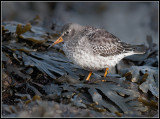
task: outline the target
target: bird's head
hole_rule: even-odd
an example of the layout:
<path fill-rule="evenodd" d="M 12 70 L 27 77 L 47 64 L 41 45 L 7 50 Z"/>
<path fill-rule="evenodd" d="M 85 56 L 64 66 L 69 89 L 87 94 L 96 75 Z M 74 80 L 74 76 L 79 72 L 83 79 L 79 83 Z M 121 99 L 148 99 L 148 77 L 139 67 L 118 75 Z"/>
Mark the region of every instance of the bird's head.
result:
<path fill-rule="evenodd" d="M 69 40 L 72 40 L 75 35 L 76 37 L 76 34 L 80 32 L 84 27 L 80 25 L 76 24 L 69 23 L 69 24 L 64 25 L 62 29 L 62 33 L 60 37 L 52 44 L 51 44 L 49 48 L 61 42 L 65 42 Z"/>

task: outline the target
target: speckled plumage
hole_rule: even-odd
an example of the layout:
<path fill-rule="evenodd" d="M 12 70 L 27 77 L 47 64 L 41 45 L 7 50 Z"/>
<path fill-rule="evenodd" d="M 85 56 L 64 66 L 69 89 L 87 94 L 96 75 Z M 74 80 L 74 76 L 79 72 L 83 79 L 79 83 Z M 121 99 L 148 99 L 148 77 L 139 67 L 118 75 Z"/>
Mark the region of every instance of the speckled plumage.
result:
<path fill-rule="evenodd" d="M 63 49 L 66 55 L 73 63 L 78 65 L 83 68 L 90 71 L 100 70 L 108 67 L 112 67 L 116 65 L 120 60 L 127 56 L 135 54 L 140 54 L 144 53 L 144 47 L 141 45 L 132 45 L 122 42 L 115 36 L 108 32 L 103 29 L 100 29 L 88 26 L 83 26 L 76 24 L 66 24 L 63 28 L 62 36 L 61 36 L 64 40 Z"/>
<path fill-rule="evenodd" d="M 64 26 L 63 31 L 62 37 L 64 40 L 63 49 L 66 55 L 73 63 L 78 65 L 83 68 L 90 71 L 99 70 L 103 69 L 107 67 L 111 67 L 115 66 L 118 62 L 126 56 L 132 55 L 134 54 L 138 54 L 145 53 L 140 51 L 138 46 L 133 46 L 129 44 L 122 42 L 116 37 L 103 29 L 98 29 L 93 27 L 87 26 L 81 26 L 77 24 L 68 24 Z"/>

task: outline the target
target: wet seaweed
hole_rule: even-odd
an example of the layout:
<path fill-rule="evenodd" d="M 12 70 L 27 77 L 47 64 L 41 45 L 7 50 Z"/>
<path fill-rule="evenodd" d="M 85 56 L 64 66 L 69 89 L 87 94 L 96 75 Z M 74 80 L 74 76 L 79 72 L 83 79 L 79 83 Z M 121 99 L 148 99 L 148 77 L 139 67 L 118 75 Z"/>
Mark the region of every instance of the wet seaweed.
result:
<path fill-rule="evenodd" d="M 64 53 L 63 53 L 61 45 L 48 49 L 47 48 L 58 36 L 52 30 L 41 27 L 34 26 L 30 24 L 23 24 L 16 22 L 4 22 L 2 28 L 2 42 L 2 82 L 2 98 L 3 104 L 2 108 L 3 112 L 2 115 L 8 117 L 31 117 L 36 116 L 43 117 L 47 116 L 72 117 L 80 116 L 81 117 L 85 116 L 102 117 L 136 117 L 147 116 L 151 110 L 155 113 L 152 116 L 157 112 L 158 105 L 158 65 L 157 50 L 154 43 L 151 42 L 151 37 L 147 37 L 148 41 L 150 45 L 146 54 L 136 61 L 131 60 L 130 58 L 122 60 L 115 69 L 118 74 L 107 75 L 107 78 L 103 78 L 102 71 L 95 72 L 91 78 L 90 82 L 84 81 L 85 77 L 89 72 L 75 65 L 67 59 Z M 28 114 L 30 108 L 33 112 L 32 114 Z M 35 20 L 40 18 L 36 17 Z M 34 106 L 38 104 L 38 107 Z M 70 109 L 74 110 L 69 111 Z"/>

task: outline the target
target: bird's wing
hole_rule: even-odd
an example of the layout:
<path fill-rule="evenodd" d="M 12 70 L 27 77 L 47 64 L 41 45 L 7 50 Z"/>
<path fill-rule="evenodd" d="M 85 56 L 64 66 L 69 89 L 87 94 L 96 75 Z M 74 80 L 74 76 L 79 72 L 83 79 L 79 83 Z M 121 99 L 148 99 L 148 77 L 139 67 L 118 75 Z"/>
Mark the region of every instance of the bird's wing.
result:
<path fill-rule="evenodd" d="M 116 37 L 110 33 L 104 30 L 100 29 L 95 29 L 93 30 L 92 28 L 92 32 L 88 32 L 88 34 L 86 34 L 88 38 L 87 38 L 92 49 L 93 49 L 93 53 L 97 55 L 104 56 L 104 57 L 117 55 L 125 52 L 125 48 L 124 45 L 128 45 L 126 43 L 122 42 Z"/>

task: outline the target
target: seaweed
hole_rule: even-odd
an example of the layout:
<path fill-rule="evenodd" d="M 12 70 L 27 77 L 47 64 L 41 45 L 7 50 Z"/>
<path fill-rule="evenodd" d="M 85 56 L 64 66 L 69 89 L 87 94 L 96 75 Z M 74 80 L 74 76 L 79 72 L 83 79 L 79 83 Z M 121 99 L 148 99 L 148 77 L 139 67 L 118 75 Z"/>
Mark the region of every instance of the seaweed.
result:
<path fill-rule="evenodd" d="M 2 45 L 2 99 L 3 103 L 2 108 L 2 115 L 5 117 L 48 117 L 55 116 L 62 117 L 114 117 L 137 117 L 152 116 L 156 115 L 158 108 L 158 92 L 159 94 L 158 85 L 158 57 L 157 59 L 158 52 L 156 45 L 152 42 L 151 37 L 147 37 L 148 41 L 150 44 L 145 55 L 141 56 L 135 60 L 128 58 L 123 59 L 118 65 L 112 69 L 112 74 L 109 73 L 105 79 L 101 71 L 94 72 L 90 82 L 84 80 L 89 72 L 83 69 L 70 62 L 66 57 L 60 44 L 50 49 L 46 48 L 57 38 L 58 34 L 50 29 L 42 27 L 34 26 L 34 24 L 24 24 L 16 22 L 4 22 L 2 28 L 2 38 L 3 36 Z M 38 16 L 33 20 L 39 20 Z M 33 113 L 29 113 L 30 110 Z"/>

